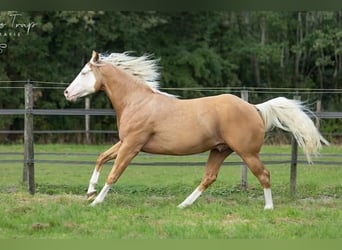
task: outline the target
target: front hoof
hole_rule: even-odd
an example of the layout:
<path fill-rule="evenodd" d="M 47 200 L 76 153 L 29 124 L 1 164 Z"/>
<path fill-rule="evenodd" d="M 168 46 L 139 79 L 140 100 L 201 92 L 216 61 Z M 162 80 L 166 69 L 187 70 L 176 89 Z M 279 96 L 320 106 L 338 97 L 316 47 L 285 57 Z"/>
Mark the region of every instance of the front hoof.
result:
<path fill-rule="evenodd" d="M 94 207 L 97 203 L 94 201 L 88 205 L 90 207 Z"/>
<path fill-rule="evenodd" d="M 91 201 L 95 200 L 97 192 L 96 194 L 96 191 L 92 192 L 87 194 L 87 201 Z"/>
<path fill-rule="evenodd" d="M 183 209 L 189 206 L 189 205 L 182 203 L 178 205 L 177 208 L 182 209 Z"/>
<path fill-rule="evenodd" d="M 273 205 L 266 205 L 264 208 L 265 211 L 269 210 L 267 211 L 272 211 L 274 209 Z"/>

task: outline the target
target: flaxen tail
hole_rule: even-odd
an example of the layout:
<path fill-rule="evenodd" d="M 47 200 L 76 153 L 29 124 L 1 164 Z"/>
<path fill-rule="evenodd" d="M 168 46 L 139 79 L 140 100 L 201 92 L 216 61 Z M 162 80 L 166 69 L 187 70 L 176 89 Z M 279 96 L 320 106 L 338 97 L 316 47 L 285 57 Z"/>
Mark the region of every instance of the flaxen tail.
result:
<path fill-rule="evenodd" d="M 304 106 L 302 102 L 297 100 L 292 100 L 282 97 L 278 97 L 257 105 L 255 105 L 259 110 L 264 121 L 266 131 L 270 130 L 275 127 L 291 132 L 294 136 L 299 145 L 303 150 L 309 163 L 313 162 L 311 161 L 311 155 L 317 155 L 322 146 L 321 142 L 329 146 L 329 142 L 325 139 L 323 137 L 315 126 L 313 122 L 310 118 L 306 113 L 312 113 L 308 108 Z"/>

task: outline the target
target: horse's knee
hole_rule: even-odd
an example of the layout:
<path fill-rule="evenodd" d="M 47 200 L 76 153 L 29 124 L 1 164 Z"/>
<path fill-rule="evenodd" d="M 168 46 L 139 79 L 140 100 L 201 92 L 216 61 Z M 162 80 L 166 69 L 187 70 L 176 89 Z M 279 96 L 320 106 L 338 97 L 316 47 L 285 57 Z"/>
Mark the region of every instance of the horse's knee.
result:
<path fill-rule="evenodd" d="M 105 157 L 104 153 L 101 153 L 98 157 L 96 161 L 96 165 L 98 166 L 102 165 Z"/>
<path fill-rule="evenodd" d="M 96 161 L 96 169 L 97 171 L 101 171 L 103 164 L 110 160 L 111 159 L 107 157 L 109 156 L 104 153 L 101 153 L 98 157 Z"/>

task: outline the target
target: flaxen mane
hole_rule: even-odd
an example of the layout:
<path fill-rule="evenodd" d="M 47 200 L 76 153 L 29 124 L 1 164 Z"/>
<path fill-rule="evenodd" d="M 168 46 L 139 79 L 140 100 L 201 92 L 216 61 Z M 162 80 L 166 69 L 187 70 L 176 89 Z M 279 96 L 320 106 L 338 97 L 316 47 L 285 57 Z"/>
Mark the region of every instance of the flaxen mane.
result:
<path fill-rule="evenodd" d="M 104 54 L 100 54 L 100 60 L 111 64 L 128 72 L 139 79 L 144 83 L 151 87 L 152 89 L 157 91 L 159 86 L 159 72 L 158 59 L 152 59 L 152 56 L 146 54 L 140 57 L 136 57 L 129 55 L 129 52 L 124 52 L 122 53 L 112 53 L 108 55 Z"/>

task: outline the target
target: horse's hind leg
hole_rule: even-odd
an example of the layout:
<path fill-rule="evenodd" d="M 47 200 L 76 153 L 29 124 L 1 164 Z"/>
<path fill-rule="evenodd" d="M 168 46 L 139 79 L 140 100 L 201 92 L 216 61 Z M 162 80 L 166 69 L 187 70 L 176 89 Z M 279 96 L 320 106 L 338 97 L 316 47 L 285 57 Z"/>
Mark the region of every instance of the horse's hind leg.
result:
<path fill-rule="evenodd" d="M 96 196 L 96 189 L 95 189 L 103 164 L 107 162 L 116 158 L 117 156 L 118 151 L 121 145 L 120 141 L 107 150 L 105 152 L 101 153 L 97 159 L 95 168 L 92 175 L 90 179 L 89 185 L 87 193 L 87 200 L 93 200 Z"/>
<path fill-rule="evenodd" d="M 269 172 L 264 166 L 260 159 L 258 154 L 251 154 L 249 155 L 240 155 L 241 157 L 247 165 L 252 172 L 257 178 L 264 189 L 265 206 L 264 208 L 265 210 L 269 209 L 273 209 L 273 203 L 270 185 L 270 174 Z"/>
<path fill-rule="evenodd" d="M 178 208 L 184 208 L 193 204 L 202 193 L 202 192 L 210 186 L 216 179 L 220 168 L 224 160 L 228 155 L 232 153 L 233 152 L 229 149 L 226 150 L 221 152 L 215 149 L 210 152 L 210 153 L 206 166 L 205 173 L 200 184 L 182 203 L 178 205 Z"/>

